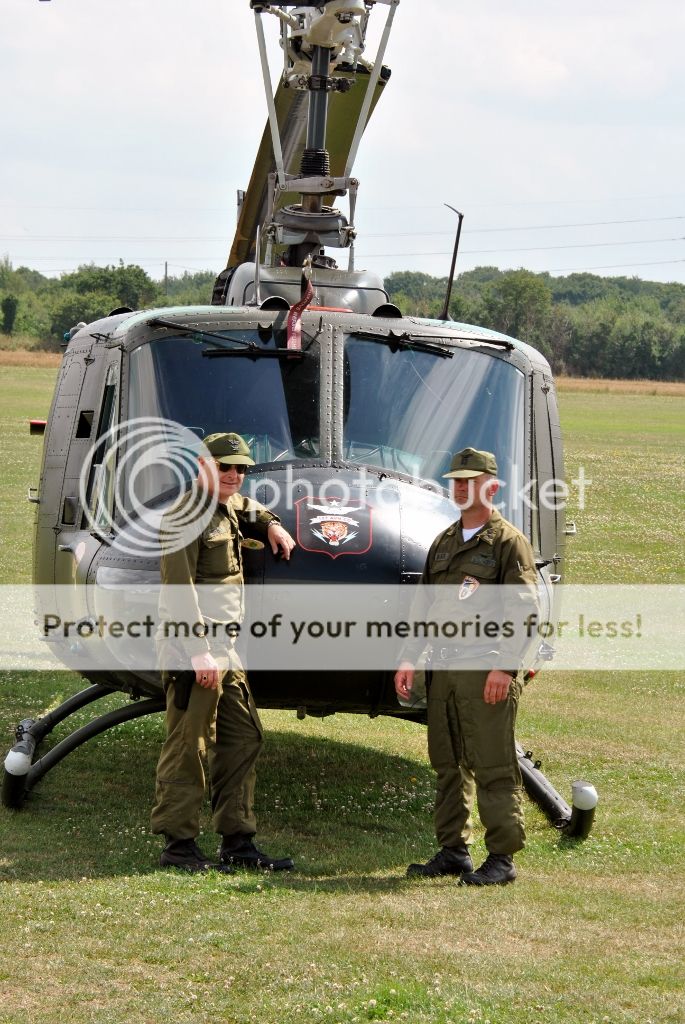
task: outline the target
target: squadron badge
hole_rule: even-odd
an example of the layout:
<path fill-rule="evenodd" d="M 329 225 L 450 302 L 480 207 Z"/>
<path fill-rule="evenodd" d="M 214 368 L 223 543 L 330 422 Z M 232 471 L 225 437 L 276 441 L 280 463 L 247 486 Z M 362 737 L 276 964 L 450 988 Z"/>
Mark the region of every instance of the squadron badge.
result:
<path fill-rule="evenodd" d="M 363 502 L 354 499 L 344 502 L 339 498 L 314 499 L 304 498 L 296 501 L 297 531 L 297 543 L 306 550 L 324 553 L 335 559 L 343 554 L 363 554 L 370 549 L 372 541 L 371 508 Z"/>
<path fill-rule="evenodd" d="M 472 576 L 466 576 L 461 585 L 458 596 L 459 600 L 463 600 L 467 599 L 473 595 L 481 583 Z"/>

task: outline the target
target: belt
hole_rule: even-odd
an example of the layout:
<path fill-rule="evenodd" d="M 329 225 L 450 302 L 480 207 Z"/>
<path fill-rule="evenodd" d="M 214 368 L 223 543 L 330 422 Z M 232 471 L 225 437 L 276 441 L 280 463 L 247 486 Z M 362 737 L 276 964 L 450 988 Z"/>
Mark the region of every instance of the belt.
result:
<path fill-rule="evenodd" d="M 447 646 L 448 647 L 432 648 L 430 653 L 429 660 L 431 664 L 448 662 L 458 660 L 463 657 L 463 653 L 462 649 L 457 647 Z"/>
<path fill-rule="evenodd" d="M 489 656 L 496 659 L 499 657 L 498 652 L 491 649 L 481 649 L 470 647 L 442 646 L 444 647 L 435 647 L 431 649 L 428 661 L 430 665 L 441 664 L 457 661 L 470 660 L 481 658 L 485 658 Z"/>

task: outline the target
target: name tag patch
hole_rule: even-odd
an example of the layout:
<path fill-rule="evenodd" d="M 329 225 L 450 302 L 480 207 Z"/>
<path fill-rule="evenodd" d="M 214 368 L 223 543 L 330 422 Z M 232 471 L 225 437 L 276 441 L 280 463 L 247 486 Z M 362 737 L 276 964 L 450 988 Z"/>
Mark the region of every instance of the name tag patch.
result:
<path fill-rule="evenodd" d="M 482 554 L 476 554 L 471 557 L 471 563 L 478 564 L 489 567 L 496 567 L 497 561 L 494 557 Z"/>
<path fill-rule="evenodd" d="M 206 537 L 206 542 L 209 543 L 217 542 L 221 540 L 226 540 L 231 536 L 230 531 L 222 527 L 216 529 Z"/>

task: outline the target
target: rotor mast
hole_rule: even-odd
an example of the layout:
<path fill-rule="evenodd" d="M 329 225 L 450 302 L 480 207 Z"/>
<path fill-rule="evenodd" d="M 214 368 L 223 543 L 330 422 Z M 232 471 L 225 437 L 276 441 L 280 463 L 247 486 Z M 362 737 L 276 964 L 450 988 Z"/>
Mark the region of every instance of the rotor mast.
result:
<path fill-rule="evenodd" d="M 269 176 L 269 196 L 266 220 L 260 233 L 266 240 L 266 263 L 272 262 L 275 246 L 280 249 L 280 261 L 292 266 L 302 266 L 308 258 L 321 267 L 335 266 L 335 262 L 324 255 L 324 246 L 349 249 L 349 271 L 354 268 L 354 215 L 358 182 L 350 173 L 369 113 L 398 0 L 301 0 L 297 2 L 249 0 L 255 15 L 276 171 Z M 262 17 L 264 13 L 275 15 L 281 22 L 281 43 L 284 59 L 282 87 L 308 92 L 306 140 L 298 174 L 286 171 L 267 59 Z M 354 86 L 360 66 L 368 75 L 367 89 L 343 175 L 335 178 L 330 173 L 330 159 L 326 143 L 329 97 L 330 92 L 346 92 Z M 370 64 L 362 58 L 370 13 L 377 3 L 388 7 L 386 24 L 374 63 Z M 349 222 L 339 211 L 324 202 L 327 197 L 349 195 L 350 211 Z M 301 203 L 278 207 L 278 196 L 287 193 L 299 193 Z"/>

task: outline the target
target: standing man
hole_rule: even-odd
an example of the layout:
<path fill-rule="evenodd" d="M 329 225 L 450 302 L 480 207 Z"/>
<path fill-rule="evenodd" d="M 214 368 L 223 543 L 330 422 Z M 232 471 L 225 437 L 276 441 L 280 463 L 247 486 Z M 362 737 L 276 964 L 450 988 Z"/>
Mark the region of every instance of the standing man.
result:
<path fill-rule="evenodd" d="M 426 864 L 410 864 L 408 876 L 461 875 L 461 884 L 482 886 L 512 882 L 516 876 L 512 855 L 524 847 L 522 784 L 514 737 L 517 706 L 522 687 L 518 677 L 522 657 L 530 643 L 526 631 L 501 628 L 497 639 L 470 639 L 431 651 L 428 693 L 428 744 L 430 761 L 437 774 L 435 826 L 440 849 Z M 468 448 L 455 454 L 446 477 L 453 480 L 453 499 L 462 516 L 432 542 L 411 614 L 415 622 L 437 617 L 473 619 L 471 599 L 482 585 L 491 609 L 495 595 L 513 593 L 518 618 L 535 615 L 537 607 L 537 582 L 533 551 L 528 540 L 492 506 L 498 488 L 496 459 L 492 453 Z M 408 701 L 423 640 L 413 640 L 404 645 L 395 679 L 396 694 Z M 485 831 L 487 859 L 475 872 L 468 848 L 472 840 L 472 811 L 475 798 Z M 476 655 L 482 655 L 484 668 L 471 668 Z M 439 586 L 428 588 L 424 585 L 451 584 L 441 597 Z M 492 585 L 507 584 L 507 591 L 491 592 Z M 498 604 L 501 625 L 506 599 Z"/>
<path fill-rule="evenodd" d="M 166 718 L 167 734 L 157 767 L 156 798 L 151 817 L 152 832 L 165 835 L 166 843 L 159 864 L 198 873 L 209 868 L 230 873 L 233 865 L 287 871 L 295 866 L 290 858 L 275 859 L 254 846 L 256 823 L 254 812 L 255 766 L 264 735 L 244 669 L 233 646 L 231 628 L 242 620 L 244 591 L 241 546 L 244 532 L 269 541 L 272 551 L 288 560 L 296 543 L 274 515 L 258 503 L 239 494 L 248 465 L 254 465 L 247 443 L 236 433 L 218 433 L 203 439 L 210 458 L 199 457 L 198 488 L 183 495 L 165 515 L 160 529 L 162 541 L 159 652 L 167 704 Z M 214 828 L 222 837 L 218 864 L 211 861 L 197 845 L 205 783 L 202 755 L 207 752 Z M 186 530 L 178 540 L 177 523 L 194 521 L 190 509 L 199 492 L 201 512 L 214 508 L 204 528 Z M 201 627 L 176 637 L 170 627 L 178 628 L 180 622 Z"/>

